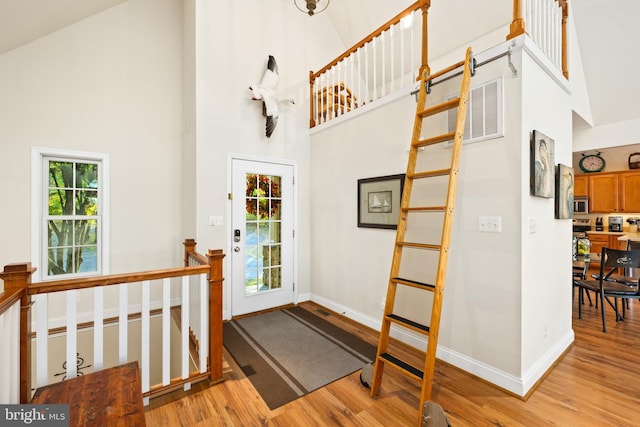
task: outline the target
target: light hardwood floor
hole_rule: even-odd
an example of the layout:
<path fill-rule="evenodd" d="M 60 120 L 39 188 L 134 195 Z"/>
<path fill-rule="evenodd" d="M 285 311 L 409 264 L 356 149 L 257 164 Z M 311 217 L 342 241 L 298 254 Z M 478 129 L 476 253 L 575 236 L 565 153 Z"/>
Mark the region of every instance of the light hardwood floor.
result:
<path fill-rule="evenodd" d="M 625 322 L 616 323 L 611 309 L 607 309 L 608 333 L 602 333 L 599 311 L 585 304 L 582 320 L 577 318 L 577 306 L 574 301 L 573 324 L 576 336 L 575 344 L 526 400 L 515 397 L 487 383 L 443 362 L 437 362 L 432 399 L 445 409 L 453 426 L 635 426 L 640 424 L 640 302 L 634 301 Z M 225 382 L 209 387 L 197 385 L 188 393 L 180 392 L 155 399 L 146 410 L 146 422 L 151 426 L 418 426 L 419 383 L 390 368 L 386 368 L 380 395 L 373 400 L 359 381 L 359 371 L 272 411 L 268 409 L 248 380 L 225 352 Z M 312 303 L 302 303 L 303 307 L 376 345 L 378 333 L 333 313 L 324 317 L 318 310 L 325 310 Z M 401 345 L 397 348 L 409 357 L 419 357 L 409 348 Z"/>

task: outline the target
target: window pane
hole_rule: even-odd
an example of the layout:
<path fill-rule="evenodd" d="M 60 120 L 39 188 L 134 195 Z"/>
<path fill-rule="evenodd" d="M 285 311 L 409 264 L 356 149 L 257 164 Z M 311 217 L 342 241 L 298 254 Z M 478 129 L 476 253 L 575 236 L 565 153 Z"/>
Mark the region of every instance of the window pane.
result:
<path fill-rule="evenodd" d="M 76 165 L 76 183 L 75 188 L 89 188 L 98 189 L 98 165 L 94 164 L 78 163 Z"/>
<path fill-rule="evenodd" d="M 270 187 L 270 197 L 281 197 L 281 177 L 279 176 L 270 176 L 269 179 L 271 184 Z"/>
<path fill-rule="evenodd" d="M 73 272 L 72 265 L 72 249 L 69 247 L 60 247 L 56 248 L 52 248 L 48 250 L 48 275 L 57 275 L 71 273 Z"/>
<path fill-rule="evenodd" d="M 48 223 L 48 247 L 53 248 L 73 245 L 73 221 L 69 220 L 50 220 Z"/>
<path fill-rule="evenodd" d="M 257 196 L 257 194 L 255 194 L 257 190 L 256 185 L 257 180 L 257 176 L 254 174 L 247 174 L 246 177 L 246 196 L 250 197 Z"/>
<path fill-rule="evenodd" d="M 79 220 L 75 222 L 75 246 L 84 245 L 95 245 L 97 242 L 97 220 Z"/>
<path fill-rule="evenodd" d="M 72 215 L 72 210 L 73 205 L 71 202 L 73 199 L 73 190 L 67 189 L 58 188 L 58 189 L 49 189 L 48 206 L 48 215 Z"/>
<path fill-rule="evenodd" d="M 73 163 L 71 162 L 49 161 L 49 186 L 56 188 L 73 188 Z"/>
<path fill-rule="evenodd" d="M 82 247 L 76 248 L 75 258 L 76 262 L 75 267 L 75 272 L 97 272 L 97 246 L 86 246 Z"/>
<path fill-rule="evenodd" d="M 98 214 L 97 208 L 98 206 L 98 192 L 93 190 L 77 190 L 76 195 L 76 206 L 75 215 L 94 216 Z"/>

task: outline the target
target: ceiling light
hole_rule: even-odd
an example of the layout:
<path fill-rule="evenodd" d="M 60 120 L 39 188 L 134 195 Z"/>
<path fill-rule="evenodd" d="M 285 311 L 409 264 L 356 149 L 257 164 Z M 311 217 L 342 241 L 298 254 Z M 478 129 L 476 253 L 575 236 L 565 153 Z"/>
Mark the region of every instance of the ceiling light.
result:
<path fill-rule="evenodd" d="M 330 0 L 294 0 L 294 3 L 297 8 L 304 13 L 309 14 L 307 15 L 312 16 L 323 11 L 329 6 Z M 305 4 L 304 8 L 299 5 Z"/>

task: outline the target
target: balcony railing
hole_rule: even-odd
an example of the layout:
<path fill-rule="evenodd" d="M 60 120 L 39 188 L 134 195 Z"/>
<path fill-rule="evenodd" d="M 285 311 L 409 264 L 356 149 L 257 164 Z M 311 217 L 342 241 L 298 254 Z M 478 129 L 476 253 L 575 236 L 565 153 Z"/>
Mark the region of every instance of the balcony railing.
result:
<path fill-rule="evenodd" d="M 317 126 L 348 114 L 370 104 L 391 93 L 414 84 L 417 78 L 424 71 L 429 72 L 428 53 L 428 12 L 432 1 L 446 1 L 442 0 L 418 0 L 318 71 L 310 73 L 310 128 Z M 567 0 L 513 0 L 513 19 L 510 25 L 507 40 L 525 33 L 536 43 L 546 57 L 568 78 L 567 51 L 567 34 L 566 27 L 568 12 Z"/>
<path fill-rule="evenodd" d="M 185 240 L 185 267 L 87 278 L 31 283 L 30 278 L 35 269 L 28 263 L 6 265 L 0 275 L 4 282 L 4 291 L 0 296 L 0 323 L 3 345 L 0 385 L 0 403 L 28 403 L 34 389 L 58 380 L 58 375 L 74 379 L 88 364 L 94 370 L 100 370 L 110 364 L 121 364 L 137 359 L 141 367 L 142 391 L 147 403 L 149 398 L 180 388 L 189 389 L 191 384 L 204 380 L 217 381 L 222 379 L 222 260 L 224 256 L 221 250 L 209 250 L 206 256 L 196 253 L 194 240 Z M 90 321 L 81 321 L 78 312 L 78 292 L 93 294 L 93 308 Z M 48 314 L 51 301 L 66 304 L 65 325 L 54 325 Z M 80 364 L 79 338 L 81 333 L 90 333 L 92 344 Z M 35 380 L 32 379 L 31 354 L 32 341 L 35 345 Z M 117 307 L 105 307 L 105 297 L 117 296 Z M 64 337 L 64 350 L 51 345 L 55 337 Z M 50 369 L 54 356 L 63 372 L 55 374 Z M 118 331 L 106 336 L 107 327 Z M 35 324 L 35 334 L 31 330 L 31 315 Z M 157 364 L 157 373 L 152 372 L 151 364 Z M 117 353 L 114 361 L 107 361 L 113 353 Z M 155 347 L 151 335 L 158 336 Z M 177 312 L 180 321 L 173 321 Z M 139 342 L 133 343 L 139 334 Z"/>

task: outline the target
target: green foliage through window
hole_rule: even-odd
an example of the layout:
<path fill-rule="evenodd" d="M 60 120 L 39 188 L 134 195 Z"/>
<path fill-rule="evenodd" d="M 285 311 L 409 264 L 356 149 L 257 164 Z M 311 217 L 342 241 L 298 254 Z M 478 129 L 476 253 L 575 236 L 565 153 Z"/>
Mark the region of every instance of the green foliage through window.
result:
<path fill-rule="evenodd" d="M 47 217 L 47 267 L 48 275 L 74 274 L 81 272 L 97 272 L 99 251 L 98 247 L 100 222 L 99 211 L 99 164 L 86 162 L 48 160 L 48 208 L 46 213 Z"/>

